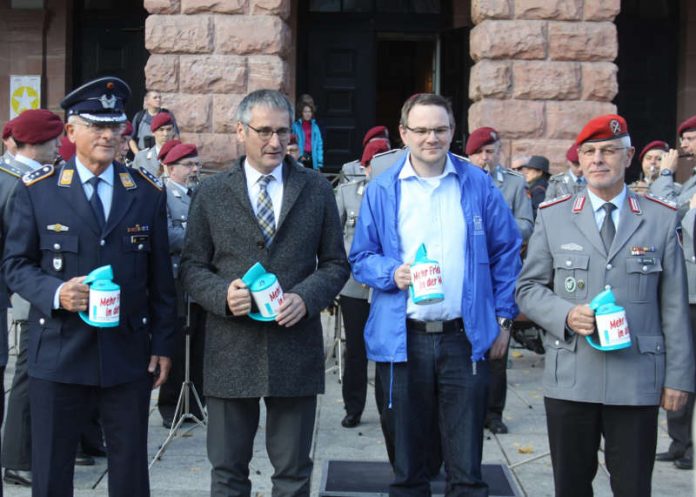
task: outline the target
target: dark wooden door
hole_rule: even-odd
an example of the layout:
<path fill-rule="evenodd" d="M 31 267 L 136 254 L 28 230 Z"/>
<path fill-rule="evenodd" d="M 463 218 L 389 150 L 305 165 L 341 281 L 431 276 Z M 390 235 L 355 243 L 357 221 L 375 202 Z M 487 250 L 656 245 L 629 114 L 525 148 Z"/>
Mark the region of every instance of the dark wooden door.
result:
<path fill-rule="evenodd" d="M 443 31 L 441 35 L 441 94 L 451 100 L 456 124 L 455 136 L 450 149 L 455 153 L 463 155 L 465 139 L 469 132 L 468 125 L 468 111 L 470 104 L 468 93 L 470 68 L 473 64 L 469 54 L 469 28 L 460 28 Z"/>
<path fill-rule="evenodd" d="M 336 170 L 343 164 L 358 158 L 362 137 L 366 130 L 373 125 L 375 118 L 375 84 L 374 69 L 375 37 L 373 32 L 342 32 L 313 30 L 308 37 L 309 46 L 307 72 L 307 92 L 313 96 L 318 107 L 318 121 L 323 135 L 324 145 L 324 161 L 327 171 Z M 304 88 L 298 88 L 298 93 L 304 92 Z"/>
<path fill-rule="evenodd" d="M 73 88 L 99 76 L 110 75 L 120 77 L 130 85 L 132 94 L 127 106 L 127 114 L 130 120 L 138 110 L 142 109 L 145 90 L 145 80 L 144 69 L 148 56 L 144 40 L 144 26 L 147 13 L 144 9 L 142 1 L 128 0 L 102 0 L 98 1 L 80 0 L 75 2 L 73 58 Z"/>

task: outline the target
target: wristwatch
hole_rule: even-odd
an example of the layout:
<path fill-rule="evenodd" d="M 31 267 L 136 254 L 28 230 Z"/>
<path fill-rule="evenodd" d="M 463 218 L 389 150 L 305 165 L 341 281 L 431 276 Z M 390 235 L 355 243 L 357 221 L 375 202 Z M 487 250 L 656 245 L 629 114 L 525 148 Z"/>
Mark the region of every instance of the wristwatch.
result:
<path fill-rule="evenodd" d="M 660 175 L 663 176 L 672 176 L 673 174 L 673 172 L 669 169 L 664 169 L 660 171 Z"/>
<path fill-rule="evenodd" d="M 497 322 L 501 328 L 508 330 L 512 329 L 513 322 L 511 319 L 503 317 L 497 317 Z"/>

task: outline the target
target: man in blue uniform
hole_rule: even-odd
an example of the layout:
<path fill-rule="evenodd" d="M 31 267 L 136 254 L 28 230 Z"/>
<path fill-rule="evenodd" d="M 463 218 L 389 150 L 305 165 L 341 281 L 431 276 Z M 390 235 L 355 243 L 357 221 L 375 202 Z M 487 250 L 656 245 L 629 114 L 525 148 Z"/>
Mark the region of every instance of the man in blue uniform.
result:
<path fill-rule="evenodd" d="M 76 146 L 76 156 L 59 169 L 47 165 L 24 176 L 15 191 L 6 242 L 3 269 L 9 289 L 29 301 L 29 361 L 32 444 L 33 497 L 73 496 L 73 466 L 78 440 L 94 406 L 98 406 L 108 448 L 109 496 L 148 496 L 147 433 L 150 389 L 165 382 L 170 366 L 170 343 L 175 327 L 175 293 L 168 252 L 165 193 L 157 180 L 145 171 L 133 171 L 114 161 L 125 117 L 122 109 L 131 92 L 126 83 L 115 77 L 104 77 L 86 84 L 66 96 L 61 103 L 68 117 L 66 134 Z M 85 323 L 77 313 L 88 309 L 89 287 L 84 284 L 85 275 L 104 264 L 113 267 L 114 282 L 120 286 L 120 316 L 118 328 L 96 328 Z"/>

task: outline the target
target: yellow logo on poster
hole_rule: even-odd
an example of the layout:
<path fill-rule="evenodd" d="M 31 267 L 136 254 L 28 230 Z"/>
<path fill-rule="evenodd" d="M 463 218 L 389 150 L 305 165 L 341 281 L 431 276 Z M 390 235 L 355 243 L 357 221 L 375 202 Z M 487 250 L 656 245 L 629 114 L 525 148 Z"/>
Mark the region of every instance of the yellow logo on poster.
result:
<path fill-rule="evenodd" d="M 12 109 L 18 115 L 25 110 L 34 109 L 38 109 L 40 104 L 38 91 L 30 86 L 20 86 L 14 90 L 11 97 Z"/>

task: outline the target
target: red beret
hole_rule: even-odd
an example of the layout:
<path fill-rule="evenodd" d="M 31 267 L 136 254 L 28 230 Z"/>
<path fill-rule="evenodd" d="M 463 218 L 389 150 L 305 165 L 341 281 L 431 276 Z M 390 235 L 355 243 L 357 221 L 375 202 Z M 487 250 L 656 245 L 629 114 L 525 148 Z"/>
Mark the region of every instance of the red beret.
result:
<path fill-rule="evenodd" d="M 12 131 L 11 127 L 14 120 L 8 120 L 4 125 L 2 131 L 2 140 L 6 140 L 12 136 Z"/>
<path fill-rule="evenodd" d="M 123 136 L 130 136 L 133 134 L 134 130 L 133 126 L 131 122 L 127 120 L 124 124 L 124 128 L 121 134 Z"/>
<path fill-rule="evenodd" d="M 476 153 L 484 146 L 498 141 L 500 137 L 494 128 L 488 127 L 482 127 L 473 131 L 470 135 L 466 145 L 466 155 L 471 155 Z"/>
<path fill-rule="evenodd" d="M 586 142 L 597 142 L 611 140 L 623 137 L 628 135 L 628 131 L 627 124 L 624 118 L 615 114 L 608 114 L 593 118 L 587 123 L 576 138 L 576 146 L 579 146 Z"/>
<path fill-rule="evenodd" d="M 684 132 L 696 130 L 696 115 L 687 119 L 680 124 L 678 128 L 678 134 L 680 138 Z"/>
<path fill-rule="evenodd" d="M 645 146 L 640 153 L 639 157 L 639 161 L 642 162 L 644 155 L 651 150 L 658 149 L 667 152 L 669 151 L 669 144 L 663 141 L 657 140 L 652 141 Z"/>
<path fill-rule="evenodd" d="M 165 157 L 170 150 L 174 147 L 181 144 L 182 142 L 181 141 L 177 139 L 173 139 L 166 142 L 161 148 L 158 154 L 157 158 L 161 163 Z"/>
<path fill-rule="evenodd" d="M 63 160 L 67 162 L 74 156 L 76 152 L 76 148 L 75 144 L 70 141 L 67 136 L 60 137 L 60 145 L 58 151 L 58 153 Z"/>
<path fill-rule="evenodd" d="M 376 154 L 388 151 L 390 148 L 388 143 L 385 139 L 380 139 L 367 143 L 364 148 L 362 156 L 360 161 L 363 166 L 366 166 L 372 159 Z"/>
<path fill-rule="evenodd" d="M 362 144 L 364 148 L 369 141 L 375 138 L 380 138 L 388 140 L 389 136 L 388 130 L 385 126 L 376 126 L 368 130 L 364 136 Z"/>
<path fill-rule="evenodd" d="M 19 142 L 29 144 L 38 144 L 47 142 L 58 137 L 63 131 L 64 127 L 63 122 L 59 116 L 45 109 L 31 109 L 23 112 L 11 122 L 12 137 Z"/>
<path fill-rule="evenodd" d="M 579 158 L 577 150 L 577 146 L 576 144 L 572 144 L 568 149 L 566 153 L 566 159 L 571 162 L 577 164 L 579 163 Z"/>
<path fill-rule="evenodd" d="M 152 119 L 151 124 L 151 131 L 153 132 L 160 128 L 160 127 L 165 125 L 172 124 L 172 118 L 170 113 L 164 112 L 160 112 Z"/>
<path fill-rule="evenodd" d="M 161 162 L 166 165 L 170 165 L 188 157 L 194 157 L 198 155 L 196 145 L 187 143 L 188 144 L 180 144 L 176 145 L 167 153 L 165 158 Z"/>

